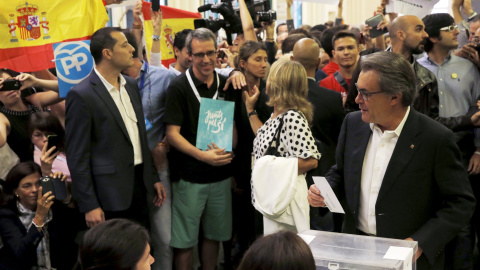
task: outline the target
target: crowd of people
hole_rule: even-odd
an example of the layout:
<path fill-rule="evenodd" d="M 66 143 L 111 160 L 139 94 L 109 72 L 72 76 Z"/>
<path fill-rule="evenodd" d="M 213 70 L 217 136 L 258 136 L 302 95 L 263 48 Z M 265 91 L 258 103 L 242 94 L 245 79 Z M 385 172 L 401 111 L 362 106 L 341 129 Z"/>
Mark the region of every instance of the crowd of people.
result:
<path fill-rule="evenodd" d="M 65 99 L 60 98 L 55 69 L 28 73 L 0 67 L 0 169 L 1 189 L 0 226 L 0 269 L 192 269 L 197 252 L 202 269 L 216 269 L 222 244 L 223 269 L 315 269 L 315 261 L 307 244 L 295 234 L 310 229 L 417 241 L 419 249 L 415 257 L 418 269 L 475 269 L 479 267 L 473 256 L 480 231 L 480 210 L 475 207 L 480 194 L 480 57 L 480 16 L 473 10 L 471 0 L 452 0 L 452 13 L 429 14 L 422 17 L 383 12 L 389 0 L 380 0 L 374 12 L 383 18 L 376 28 L 387 33 L 372 39 L 370 26 L 353 27 L 342 17 L 343 1 L 339 1 L 337 19 L 313 26 L 302 25 L 295 29 L 291 15 L 293 0 L 287 0 L 287 23 L 263 22 L 261 28 L 256 28 L 244 0 L 238 0 L 242 29 L 229 45 L 208 28 L 184 29 L 175 33 L 173 48 L 176 62 L 166 67 L 161 64 L 160 38 L 153 38 L 149 59 L 145 51 L 142 12 L 141 0 L 133 9 L 133 25 L 127 29 L 112 27 L 101 28 L 91 35 L 90 51 L 95 63 L 94 69 L 82 82 L 70 89 Z M 234 102 L 232 152 L 214 140 L 206 151 L 196 148 L 201 98 Z M 322 191 L 312 181 L 315 176 L 325 176 L 345 208 L 345 215 L 329 213 Z M 153 34 L 158 37 L 162 28 L 162 13 L 152 12 Z M 5 89 L 7 80 L 18 80 L 22 86 L 17 90 Z M 63 198 L 60 189 L 67 190 Z"/>

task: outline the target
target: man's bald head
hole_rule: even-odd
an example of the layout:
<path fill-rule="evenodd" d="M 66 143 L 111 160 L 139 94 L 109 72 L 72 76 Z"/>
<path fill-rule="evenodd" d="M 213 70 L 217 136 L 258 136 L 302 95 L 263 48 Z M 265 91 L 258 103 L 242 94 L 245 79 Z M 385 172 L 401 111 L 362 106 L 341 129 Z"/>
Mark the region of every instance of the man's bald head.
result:
<path fill-rule="evenodd" d="M 411 57 L 411 54 L 418 54 L 424 52 L 424 47 L 427 41 L 428 35 L 425 31 L 425 26 L 423 21 L 419 18 L 415 16 L 411 15 L 404 15 L 406 16 L 397 17 L 392 23 L 390 27 L 390 35 L 392 47 L 394 52 L 401 53 L 407 57 Z"/>
<path fill-rule="evenodd" d="M 394 40 L 398 40 L 397 34 L 399 30 L 400 31 L 406 32 L 407 31 L 409 26 L 413 20 L 421 20 L 417 17 L 412 15 L 404 15 L 406 16 L 402 16 L 398 17 L 391 23 L 389 31 L 390 36 L 392 41 Z"/>
<path fill-rule="evenodd" d="M 312 69 L 315 70 L 318 65 L 319 60 L 320 50 L 318 43 L 312 39 L 308 38 L 303 38 L 296 42 L 295 47 L 294 45 L 293 51 L 292 60 L 297 61 L 302 64 L 307 71 Z"/>

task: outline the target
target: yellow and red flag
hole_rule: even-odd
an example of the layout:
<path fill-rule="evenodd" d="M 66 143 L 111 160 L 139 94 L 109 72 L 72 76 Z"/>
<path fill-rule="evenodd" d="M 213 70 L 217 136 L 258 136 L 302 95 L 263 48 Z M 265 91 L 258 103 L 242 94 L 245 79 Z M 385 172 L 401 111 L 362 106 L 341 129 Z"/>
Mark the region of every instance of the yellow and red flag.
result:
<path fill-rule="evenodd" d="M 0 5 L 0 68 L 6 68 L 21 72 L 37 71 L 55 67 L 54 57 L 52 44 L 67 41 L 88 40 L 93 33 L 104 26 L 109 19 L 102 1 L 96 0 L 77 0 L 73 1 L 67 0 L 9 0 L 8 4 Z"/>
<path fill-rule="evenodd" d="M 173 46 L 174 37 L 176 33 L 181 31 L 184 29 L 194 29 L 194 19 L 201 18 L 201 14 L 178 9 L 166 6 L 161 6 L 163 20 L 162 21 L 161 44 L 162 64 L 167 67 L 172 63 L 176 62 Z M 151 3 L 147 2 L 143 2 L 142 10 L 144 18 L 144 27 L 145 31 L 147 52 L 150 54 L 152 43 L 151 37 L 153 33 L 153 28 L 150 11 Z"/>

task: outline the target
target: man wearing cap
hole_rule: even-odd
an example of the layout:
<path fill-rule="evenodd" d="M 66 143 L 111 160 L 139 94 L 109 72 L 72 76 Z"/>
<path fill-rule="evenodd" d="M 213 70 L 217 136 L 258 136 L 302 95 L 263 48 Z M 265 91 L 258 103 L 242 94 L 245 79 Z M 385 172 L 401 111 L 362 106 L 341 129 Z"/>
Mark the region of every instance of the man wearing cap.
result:
<path fill-rule="evenodd" d="M 429 36 L 425 45 L 426 55 L 417 61 L 436 75 L 438 84 L 439 105 L 439 117 L 451 117 L 467 114 L 470 107 L 475 106 L 477 102 L 477 98 L 480 94 L 480 73 L 473 63 L 463 58 L 454 55 L 451 51 L 458 47 L 458 41 L 457 39 L 459 32 L 453 18 L 448 13 L 426 15 L 423 19 L 425 30 Z M 455 132 L 455 140 L 461 151 L 463 164 L 470 175 L 471 183 L 477 182 L 472 178 L 477 178 L 480 171 L 480 133 L 475 129 L 467 129 L 467 130 Z M 446 256 L 446 262 L 452 264 L 454 269 L 469 269 L 471 266 L 471 255 L 472 257 L 474 238 L 470 239 L 468 230 L 459 234 L 458 243 L 451 247 L 458 255 L 451 256 L 452 261 L 448 262 L 448 256 Z M 460 251 L 462 255 L 458 254 Z"/>

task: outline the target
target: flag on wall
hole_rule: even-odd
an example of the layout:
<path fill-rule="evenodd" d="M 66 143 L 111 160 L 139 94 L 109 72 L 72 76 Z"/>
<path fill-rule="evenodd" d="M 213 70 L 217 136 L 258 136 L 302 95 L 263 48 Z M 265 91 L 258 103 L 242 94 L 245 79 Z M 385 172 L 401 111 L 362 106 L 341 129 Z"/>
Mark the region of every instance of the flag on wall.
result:
<path fill-rule="evenodd" d="M 55 67 L 54 56 L 52 44 L 67 41 L 88 40 L 93 33 L 104 26 L 109 19 L 102 1 L 94 0 L 77 0 L 73 1 L 61 0 L 9 0 L 8 4 L 0 5 L 0 68 L 6 68 L 21 72 L 37 71 Z"/>
<path fill-rule="evenodd" d="M 161 44 L 162 64 L 167 67 L 172 63 L 176 62 L 174 54 L 173 44 L 174 38 L 176 33 L 181 31 L 184 29 L 194 29 L 194 19 L 201 18 L 200 13 L 191 12 L 166 6 L 161 6 L 162 16 L 163 20 L 162 21 Z M 150 11 L 151 3 L 147 2 L 143 2 L 142 10 L 144 18 L 144 24 L 147 52 L 149 56 L 152 44 L 152 38 L 153 28 Z"/>

